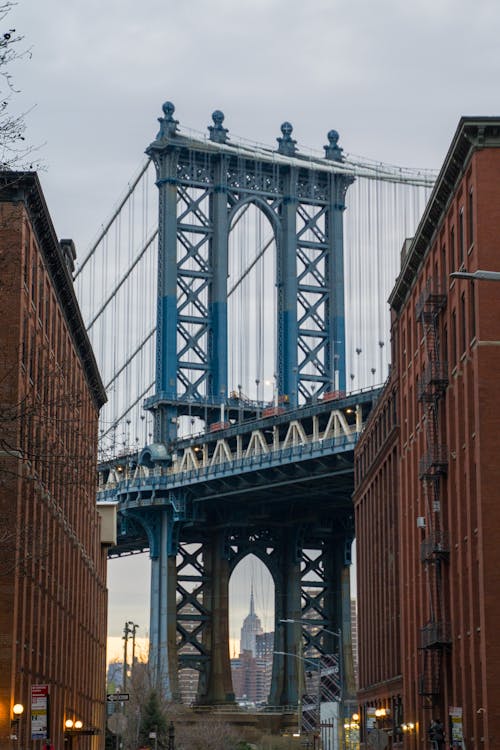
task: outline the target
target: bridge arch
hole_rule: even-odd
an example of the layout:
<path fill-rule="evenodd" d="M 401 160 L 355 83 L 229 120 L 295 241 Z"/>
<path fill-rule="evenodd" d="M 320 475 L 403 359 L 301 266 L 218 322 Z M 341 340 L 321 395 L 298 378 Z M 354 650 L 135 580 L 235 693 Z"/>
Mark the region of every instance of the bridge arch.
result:
<path fill-rule="evenodd" d="M 228 305 L 227 310 L 228 392 L 254 400 L 268 402 L 272 401 L 276 385 L 277 359 L 277 315 L 276 252 L 278 237 L 278 224 L 276 215 L 264 200 L 253 198 L 238 201 L 229 211 L 228 252 Z"/>

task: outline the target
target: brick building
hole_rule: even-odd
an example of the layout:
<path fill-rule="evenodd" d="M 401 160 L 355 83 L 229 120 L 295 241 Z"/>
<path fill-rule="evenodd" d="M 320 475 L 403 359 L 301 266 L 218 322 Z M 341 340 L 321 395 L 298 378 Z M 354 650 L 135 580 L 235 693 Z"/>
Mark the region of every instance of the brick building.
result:
<path fill-rule="evenodd" d="M 73 242 L 57 240 L 36 173 L 1 172 L 0 177 L 0 284 L 3 320 L 0 330 L 0 637 L 0 748 L 31 747 L 32 730 L 41 738 L 32 745 L 39 748 L 46 733 L 58 749 L 63 747 L 66 720 L 77 722 L 80 749 L 103 746 L 107 601 L 104 527 L 95 502 L 95 478 L 98 412 L 106 398 L 73 289 L 71 271 L 75 256 Z M 32 722 L 32 689 L 41 693 L 39 721 Z M 13 704 L 21 704 L 25 711 L 13 722 Z"/>
<path fill-rule="evenodd" d="M 390 378 L 356 450 L 355 510 L 357 533 L 358 573 L 359 696 L 363 736 L 374 723 L 374 709 L 379 709 L 378 727 L 389 731 L 394 746 L 413 748 L 429 746 L 427 730 L 433 716 L 443 719 L 449 741 L 456 738 L 458 747 L 494 749 L 500 746 L 500 598 L 500 506 L 496 500 L 500 480 L 500 414 L 497 405 L 500 364 L 500 285 L 493 282 L 450 278 L 451 271 L 500 270 L 500 118 L 462 118 L 415 236 L 403 247 L 401 271 L 389 300 L 392 313 L 392 368 Z"/>
<path fill-rule="evenodd" d="M 245 650 L 240 653 L 239 657 L 231 659 L 231 671 L 234 693 L 237 700 L 255 704 L 267 701 L 269 693 L 270 683 L 270 679 L 269 658 L 255 657 L 250 650 Z"/>

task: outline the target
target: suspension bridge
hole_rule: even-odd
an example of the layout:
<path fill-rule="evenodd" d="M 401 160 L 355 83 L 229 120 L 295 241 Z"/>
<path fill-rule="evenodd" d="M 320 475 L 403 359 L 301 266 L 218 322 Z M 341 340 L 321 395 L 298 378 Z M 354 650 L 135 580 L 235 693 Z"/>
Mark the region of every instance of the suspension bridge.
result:
<path fill-rule="evenodd" d="M 99 500 L 119 502 L 119 542 L 110 554 L 121 555 L 148 550 L 151 558 L 150 663 L 167 697 L 179 698 L 178 669 L 192 668 L 199 672 L 198 704 L 222 705 L 234 702 L 229 659 L 228 588 L 230 575 L 239 561 L 252 552 L 268 567 L 275 584 L 275 652 L 270 700 L 273 705 L 298 705 L 302 655 L 317 660 L 336 655 L 343 667 L 339 695 L 353 693 L 349 579 L 350 551 L 354 533 L 352 505 L 354 445 L 387 374 L 389 324 L 386 300 L 397 275 L 404 238 L 412 236 L 433 186 L 435 173 L 375 163 L 343 152 L 337 131 L 329 130 L 323 154 L 297 146 L 290 123 L 282 123 L 276 149 L 230 137 L 222 112 L 214 111 L 206 136 L 180 127 L 173 104 L 166 102 L 145 161 L 75 274 L 76 289 L 109 397 L 100 419 Z"/>

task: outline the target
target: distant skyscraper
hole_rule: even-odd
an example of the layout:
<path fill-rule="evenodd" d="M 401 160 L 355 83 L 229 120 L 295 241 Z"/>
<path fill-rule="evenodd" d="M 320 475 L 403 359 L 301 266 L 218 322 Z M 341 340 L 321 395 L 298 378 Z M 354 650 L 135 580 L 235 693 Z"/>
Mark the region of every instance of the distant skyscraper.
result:
<path fill-rule="evenodd" d="M 231 668 L 234 692 L 237 699 L 247 701 L 251 703 L 262 703 L 266 701 L 269 693 L 272 667 L 274 633 L 263 633 L 260 618 L 255 614 L 253 591 L 252 586 L 250 601 L 250 612 L 244 620 L 241 630 L 240 647 L 240 654 L 238 659 L 231 659 Z"/>
<path fill-rule="evenodd" d="M 252 656 L 256 657 L 256 636 L 262 633 L 263 631 L 260 619 L 255 613 L 254 604 L 253 587 L 252 585 L 250 601 L 250 612 L 245 619 L 241 628 L 240 645 L 240 653 L 247 651 L 251 652 Z"/>

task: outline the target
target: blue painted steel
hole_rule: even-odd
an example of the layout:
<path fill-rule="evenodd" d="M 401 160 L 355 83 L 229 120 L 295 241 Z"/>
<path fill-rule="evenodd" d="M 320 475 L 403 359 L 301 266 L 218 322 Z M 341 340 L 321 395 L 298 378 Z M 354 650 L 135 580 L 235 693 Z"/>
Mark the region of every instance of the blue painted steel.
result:
<path fill-rule="evenodd" d="M 229 223 L 226 182 L 227 160 L 222 154 L 214 167 L 214 189 L 210 199 L 210 212 L 213 230 L 209 248 L 209 265 L 213 274 L 209 293 L 208 318 L 210 322 L 207 348 L 209 377 L 207 394 L 225 401 L 228 394 L 228 330 L 227 311 L 228 245 Z M 218 142 L 225 142 L 227 130 L 222 128 L 223 114 L 216 111 L 213 116 L 215 125 L 210 137 Z M 220 132 L 221 127 L 224 132 Z"/>
<path fill-rule="evenodd" d="M 176 340 L 172 334 L 177 316 L 177 302 L 175 294 L 159 298 L 159 305 L 160 309 L 159 316 L 162 322 L 161 330 L 164 334 L 163 338 L 158 337 L 160 356 L 160 364 L 157 391 L 162 392 L 169 398 L 175 398 L 177 390 L 177 363 Z"/>
<path fill-rule="evenodd" d="M 234 422 L 261 415 L 263 404 L 240 405 L 228 394 L 228 239 L 232 217 L 238 206 L 253 201 L 270 219 L 276 239 L 277 325 L 276 373 L 278 394 L 290 409 L 314 401 L 329 391 L 345 389 L 345 344 L 342 218 L 345 192 L 352 179 L 336 172 L 332 163 L 343 159 L 336 131 L 330 131 L 324 159 L 313 160 L 300 156 L 290 123 L 283 123 L 276 153 L 246 149 L 244 155 L 229 143 L 222 111 L 213 112 L 208 141 L 199 141 L 180 134 L 173 104 L 165 102 L 157 139 L 146 149 L 156 166 L 159 199 L 156 391 L 146 404 L 155 414 L 155 443 L 141 451 L 141 465 L 161 470 L 128 478 L 110 491 L 120 502 L 121 513 L 134 519 L 133 536 L 126 549 L 149 546 L 152 558 L 150 639 L 152 668 L 167 697 L 177 697 L 176 628 L 188 650 L 178 657 L 201 671 L 199 695 L 206 703 L 231 701 L 229 661 L 220 644 L 227 639 L 227 578 L 233 558 L 263 538 L 276 586 L 276 619 L 300 619 L 302 614 L 301 579 L 304 548 L 308 545 L 327 561 L 322 573 L 324 604 L 315 603 L 326 623 L 339 622 L 339 596 L 333 585 L 340 572 L 331 561 L 350 536 L 352 456 L 356 436 L 329 437 L 229 461 L 225 459 L 182 473 L 166 473 L 170 458 L 181 443 L 177 438 L 178 416 L 195 414 L 209 425 L 217 421 L 221 402 Z M 272 695 L 275 702 L 286 704 L 299 702 L 301 628 L 276 629 L 277 649 L 292 654 L 274 665 Z M 183 546 L 200 545 L 200 557 L 179 556 L 196 568 L 194 577 L 176 569 L 176 558 Z M 314 502 L 303 503 L 304 483 L 316 483 Z M 247 437 L 233 435 L 234 427 L 225 436 L 241 449 Z M 268 429 L 288 430 L 278 417 L 267 422 Z M 196 625 L 192 630 L 182 624 L 191 616 Z M 203 594 L 189 590 L 199 579 Z M 192 605 L 196 611 L 181 613 L 183 605 Z M 312 421 L 321 418 L 315 413 L 306 417 Z"/>
<path fill-rule="evenodd" d="M 284 179 L 284 189 L 286 193 L 281 207 L 280 216 L 281 230 L 278 242 L 277 252 L 278 322 L 278 366 L 277 370 L 278 378 L 278 393 L 288 397 L 292 406 L 296 406 L 298 402 L 298 355 L 297 348 L 298 344 L 297 317 L 297 272 L 296 249 L 296 214 L 297 200 L 295 196 L 297 179 L 297 169 L 290 168 Z"/>
<path fill-rule="evenodd" d="M 227 367 L 227 251 L 231 217 L 234 207 L 250 200 L 265 210 L 275 227 L 277 252 L 277 357 L 276 368 L 278 393 L 294 405 L 332 390 L 341 389 L 345 383 L 345 352 L 342 220 L 345 192 L 352 179 L 343 174 L 319 168 L 299 154 L 290 123 L 283 123 L 278 149 L 282 161 L 277 162 L 264 152 L 246 153 L 244 159 L 228 145 L 228 130 L 222 126 L 224 114 L 216 110 L 209 130 L 211 147 L 180 135 L 172 103 L 166 103 L 157 140 L 147 149 L 156 164 L 160 194 L 159 257 L 159 295 L 167 298 L 158 311 L 159 354 L 157 384 L 162 400 L 176 400 L 176 410 L 184 394 L 209 405 L 228 398 Z M 329 131 L 325 163 L 343 160 L 336 131 Z M 164 439 L 176 437 L 168 419 L 162 428 L 167 430 Z M 215 412 L 209 411 L 208 422 L 216 418 Z"/>

